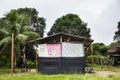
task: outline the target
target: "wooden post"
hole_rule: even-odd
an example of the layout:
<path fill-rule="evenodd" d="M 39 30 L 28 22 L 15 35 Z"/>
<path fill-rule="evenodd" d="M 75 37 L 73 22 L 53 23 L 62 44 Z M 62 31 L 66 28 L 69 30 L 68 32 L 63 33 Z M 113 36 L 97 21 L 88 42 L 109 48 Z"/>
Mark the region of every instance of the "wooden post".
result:
<path fill-rule="evenodd" d="M 13 75 L 14 65 L 14 33 L 12 33 L 12 44 L 11 48 L 12 46 L 11 51 L 11 75 Z"/>
<path fill-rule="evenodd" d="M 61 35 L 60 39 L 60 43 L 62 43 L 63 42 L 62 37 Z"/>
<path fill-rule="evenodd" d="M 38 48 L 37 50 L 38 47 L 36 45 L 36 72 L 38 72 Z"/>
<path fill-rule="evenodd" d="M 94 62 L 93 52 L 92 43 L 91 45 L 91 49 L 92 61 L 92 68 L 93 70 Z"/>

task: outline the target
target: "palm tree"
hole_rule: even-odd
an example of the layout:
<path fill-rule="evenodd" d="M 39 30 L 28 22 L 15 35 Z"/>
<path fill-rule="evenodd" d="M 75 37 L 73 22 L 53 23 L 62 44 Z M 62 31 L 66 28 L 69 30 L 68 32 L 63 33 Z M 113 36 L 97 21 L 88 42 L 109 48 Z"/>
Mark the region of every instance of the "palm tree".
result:
<path fill-rule="evenodd" d="M 4 39 L 0 44 L 1 45 L 1 43 L 4 43 L 6 42 L 6 38 L 5 38 L 7 35 L 8 34 L 5 29 L 8 29 L 4 27 L 6 27 L 6 25 L 5 21 L 2 17 L 0 20 L 0 42 L 4 37 Z M 2 49 L 1 48 L 0 55 L 1 55 L 3 51 L 7 44 L 3 45 L 5 46 L 1 46 Z M 3 41 L 4 41 L 5 42 L 3 42 Z"/>
<path fill-rule="evenodd" d="M 14 48 L 16 52 L 17 50 L 17 54 L 15 54 L 15 58 L 18 54 L 19 57 L 20 51 L 20 44 L 25 45 L 26 41 L 31 40 L 29 39 L 33 39 L 39 37 L 39 35 L 37 33 L 33 32 L 31 28 L 29 27 L 31 26 L 28 26 L 29 21 L 29 17 L 25 15 L 23 15 L 17 14 L 19 13 L 15 10 L 11 10 L 11 12 L 6 15 L 6 19 L 5 21 L 7 25 L 4 28 L 0 29 L 0 33 L 4 34 L 6 36 L 2 37 L 4 38 L 0 40 L 0 46 L 10 42 L 12 41 L 12 45 L 11 56 L 11 73 L 13 76 L 13 70 L 14 66 L 13 68 L 14 60 Z M 14 47 L 15 44 L 15 49 Z"/>

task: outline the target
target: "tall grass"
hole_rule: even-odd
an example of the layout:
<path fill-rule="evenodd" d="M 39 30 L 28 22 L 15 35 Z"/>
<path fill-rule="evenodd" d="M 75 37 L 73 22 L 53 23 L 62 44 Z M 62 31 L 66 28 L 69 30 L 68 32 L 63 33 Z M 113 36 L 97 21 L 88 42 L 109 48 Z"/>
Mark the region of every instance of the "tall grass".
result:
<path fill-rule="evenodd" d="M 111 75 L 104 77 L 100 75 L 94 74 L 88 74 L 82 75 L 84 74 L 64 74 L 50 75 L 43 75 L 38 73 L 37 75 L 37 73 L 33 73 L 28 75 L 27 73 L 27 75 L 25 74 L 26 75 L 16 74 L 16 73 L 20 73 L 20 70 L 22 69 L 15 69 L 15 74 L 14 76 L 11 76 L 7 73 L 10 73 L 10 69 L 4 68 L 0 68 L 0 80 L 120 80 L 120 75 Z M 119 67 L 107 66 L 94 65 L 94 71 L 111 71 L 120 72 L 120 65 Z M 85 67 L 88 68 L 90 67 Z"/>
<path fill-rule="evenodd" d="M 7 74 L 9 74 L 11 71 L 11 69 L 9 68 L 0 68 L 0 75 Z M 14 69 L 14 73 L 18 73 L 21 72 L 21 69 Z"/>
<path fill-rule="evenodd" d="M 13 76 L 3 75 L 0 76 L 0 80 L 120 80 L 120 76 L 113 76 L 103 77 L 98 75 L 92 74 L 80 75 L 82 74 L 69 74 L 65 75 L 67 74 L 52 75 L 48 75 L 34 74 L 29 74 L 31 75 L 19 76 L 21 75 L 17 76 Z"/>
<path fill-rule="evenodd" d="M 113 66 L 101 65 L 103 66 L 99 65 L 94 65 L 93 70 L 96 71 L 107 71 L 120 72 L 120 66 Z M 87 67 L 85 68 L 87 69 L 91 67 L 91 66 Z"/>
<path fill-rule="evenodd" d="M 102 65 L 94 65 L 93 70 L 96 71 L 109 71 L 120 72 L 120 66 L 117 67 L 104 65 L 100 66 Z M 0 68 L 0 75 L 7 74 L 9 74 L 11 70 L 10 68 Z M 24 73 L 25 69 L 14 69 L 14 73 L 21 73 L 23 71 Z M 87 67 L 86 68 L 86 72 L 88 68 L 89 69 L 91 66 Z"/>

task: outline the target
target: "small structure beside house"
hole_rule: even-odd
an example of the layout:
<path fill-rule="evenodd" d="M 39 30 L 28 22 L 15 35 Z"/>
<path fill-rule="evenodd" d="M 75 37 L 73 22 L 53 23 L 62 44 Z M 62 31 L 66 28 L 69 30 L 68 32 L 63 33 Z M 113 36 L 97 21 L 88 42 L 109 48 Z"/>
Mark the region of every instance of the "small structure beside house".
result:
<path fill-rule="evenodd" d="M 114 46 L 109 50 L 108 51 L 109 58 L 112 59 L 112 64 L 113 66 L 117 66 L 120 65 L 120 45 L 118 44 Z"/>
<path fill-rule="evenodd" d="M 38 45 L 38 72 L 45 74 L 49 74 L 66 73 L 84 73 L 85 71 L 85 50 L 93 41 L 93 40 L 85 38 L 86 37 L 76 36 L 78 35 L 73 35 L 66 33 L 58 33 L 47 37 L 38 39 L 36 40 L 31 41 L 32 44 L 37 45 Z"/>

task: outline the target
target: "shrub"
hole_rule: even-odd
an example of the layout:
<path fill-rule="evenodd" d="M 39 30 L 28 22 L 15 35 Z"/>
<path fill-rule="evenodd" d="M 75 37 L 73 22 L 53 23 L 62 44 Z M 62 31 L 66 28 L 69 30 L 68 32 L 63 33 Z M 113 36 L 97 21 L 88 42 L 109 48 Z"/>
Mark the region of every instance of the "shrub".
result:
<path fill-rule="evenodd" d="M 102 65 L 109 65 L 111 62 L 112 61 L 108 58 L 104 56 L 98 55 L 91 55 L 87 57 L 86 60 L 87 63 L 90 64 L 92 63 L 92 57 L 93 59 L 95 64 Z"/>
<path fill-rule="evenodd" d="M 30 68 L 34 68 L 36 63 L 35 61 L 28 60 L 27 62 L 27 66 Z"/>

